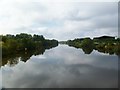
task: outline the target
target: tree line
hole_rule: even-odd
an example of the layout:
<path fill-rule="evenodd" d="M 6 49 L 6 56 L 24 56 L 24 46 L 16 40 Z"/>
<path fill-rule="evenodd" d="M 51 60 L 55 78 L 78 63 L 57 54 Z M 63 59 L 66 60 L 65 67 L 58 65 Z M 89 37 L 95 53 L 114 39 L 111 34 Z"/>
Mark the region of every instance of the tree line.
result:
<path fill-rule="evenodd" d="M 120 38 L 116 38 L 115 40 L 115 37 L 107 36 L 102 36 L 100 37 L 96 37 L 92 39 L 88 37 L 86 38 L 77 38 L 73 40 L 70 40 L 66 41 L 66 45 L 67 43 L 70 47 L 71 46 L 78 48 L 82 48 L 83 50 L 86 54 L 90 54 L 93 50 L 96 50 L 100 52 L 112 54 L 120 55 Z"/>
<path fill-rule="evenodd" d="M 38 35 L 34 34 L 33 36 L 30 34 L 24 33 L 20 33 L 22 34 L 13 35 L 9 34 L 5 35 L 0 35 L 1 40 L 0 43 L 1 47 L 0 45 L 0 49 L 2 49 L 2 56 L 4 57 L 10 54 L 18 53 L 24 51 L 38 50 L 47 49 L 54 47 L 58 45 L 58 41 L 54 39 L 53 40 L 49 40 L 44 38 L 43 35 Z"/>

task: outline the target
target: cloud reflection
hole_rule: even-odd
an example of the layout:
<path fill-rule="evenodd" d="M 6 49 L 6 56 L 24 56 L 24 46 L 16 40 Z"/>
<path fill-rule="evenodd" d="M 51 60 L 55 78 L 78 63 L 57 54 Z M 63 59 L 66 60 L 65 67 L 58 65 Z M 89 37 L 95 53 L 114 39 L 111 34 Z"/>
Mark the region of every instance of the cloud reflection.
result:
<path fill-rule="evenodd" d="M 46 51 L 45 51 L 44 55 L 36 56 L 31 57 L 30 60 L 29 60 L 25 63 L 21 61 L 15 66 L 14 67 L 10 67 L 6 66 L 2 67 L 3 81 L 3 86 L 7 88 L 32 88 L 57 88 L 63 87 L 64 88 L 78 88 L 76 87 L 85 88 L 113 88 L 117 87 L 118 74 L 117 69 L 117 60 L 116 56 L 101 56 L 94 54 L 94 52 L 90 55 L 86 55 L 79 49 L 77 49 L 63 45 L 61 45 L 53 49 Z"/>

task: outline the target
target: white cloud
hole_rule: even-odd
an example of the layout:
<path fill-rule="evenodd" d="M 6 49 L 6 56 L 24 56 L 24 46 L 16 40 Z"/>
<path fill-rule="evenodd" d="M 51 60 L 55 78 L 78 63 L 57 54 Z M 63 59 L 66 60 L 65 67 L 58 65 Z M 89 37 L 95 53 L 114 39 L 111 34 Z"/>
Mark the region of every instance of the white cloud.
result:
<path fill-rule="evenodd" d="M 74 0 L 66 1 L 57 0 L 52 0 L 52 2 L 48 0 L 28 0 L 1 0 L 0 3 L 0 33 L 3 34 L 8 34 L 6 33 L 14 34 L 24 32 L 34 34 L 34 33 L 43 35 L 47 38 L 54 38 L 60 40 L 65 40 L 74 38 L 78 37 L 91 36 L 91 37 L 99 35 L 111 35 L 116 36 L 117 32 L 117 11 L 118 7 L 117 6 L 117 2 L 102 2 L 96 3 L 96 0 L 90 0 L 95 2 L 91 2 L 87 3 L 86 1 L 82 2 L 80 0 L 76 2 L 72 1 Z M 105 0 L 107 1 L 109 0 Z"/>

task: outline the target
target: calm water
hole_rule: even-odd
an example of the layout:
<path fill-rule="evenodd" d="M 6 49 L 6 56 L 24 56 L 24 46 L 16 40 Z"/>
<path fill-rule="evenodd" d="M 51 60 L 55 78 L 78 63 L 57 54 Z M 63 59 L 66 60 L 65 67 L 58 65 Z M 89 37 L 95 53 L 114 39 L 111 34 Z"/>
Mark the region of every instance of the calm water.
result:
<path fill-rule="evenodd" d="M 2 87 L 9 88 L 54 88 L 52 87 L 61 88 L 79 88 L 77 87 L 84 88 L 111 88 L 118 87 L 118 57 L 115 55 L 111 55 L 100 53 L 96 51 L 92 51 L 92 53 L 90 54 L 84 54 L 84 53 L 81 49 L 77 49 L 73 47 L 70 47 L 66 45 L 59 45 L 59 46 L 45 51 L 44 54 L 40 55 L 32 55 L 26 62 L 22 61 L 21 62 L 21 57 L 18 57 L 14 58 L 14 64 L 13 62 L 11 66 L 9 59 L 8 62 L 8 63 L 1 67 L 2 74 L 2 78 L 3 82 L 2 83 Z"/>

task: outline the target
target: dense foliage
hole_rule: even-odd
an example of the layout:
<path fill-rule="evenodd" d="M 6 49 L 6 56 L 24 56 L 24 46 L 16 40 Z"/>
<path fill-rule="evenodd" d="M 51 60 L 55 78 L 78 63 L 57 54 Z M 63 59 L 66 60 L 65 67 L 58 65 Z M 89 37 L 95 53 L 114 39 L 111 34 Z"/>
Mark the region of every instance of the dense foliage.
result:
<path fill-rule="evenodd" d="M 1 46 L 0 48 L 2 48 L 2 56 L 4 57 L 10 54 L 17 53 L 24 51 L 38 50 L 42 50 L 43 48 L 45 49 L 57 46 L 58 45 L 58 41 L 56 40 L 46 40 L 42 35 L 38 35 L 34 34 L 33 36 L 29 34 L 24 33 L 20 33 L 22 34 L 12 35 L 8 34 L 4 36 L 2 35 L 0 35 L 0 39 L 1 37 L 2 39 L 0 42 Z"/>
<path fill-rule="evenodd" d="M 86 54 L 90 54 L 94 49 L 100 51 L 98 52 L 102 52 L 112 54 L 120 55 L 120 38 L 115 39 L 115 37 L 105 36 L 101 36 L 103 37 L 96 37 L 92 39 L 88 38 L 80 38 L 79 40 L 79 38 L 72 40 L 68 40 L 67 43 L 70 47 L 71 46 L 78 48 L 82 48 L 83 50 Z"/>

